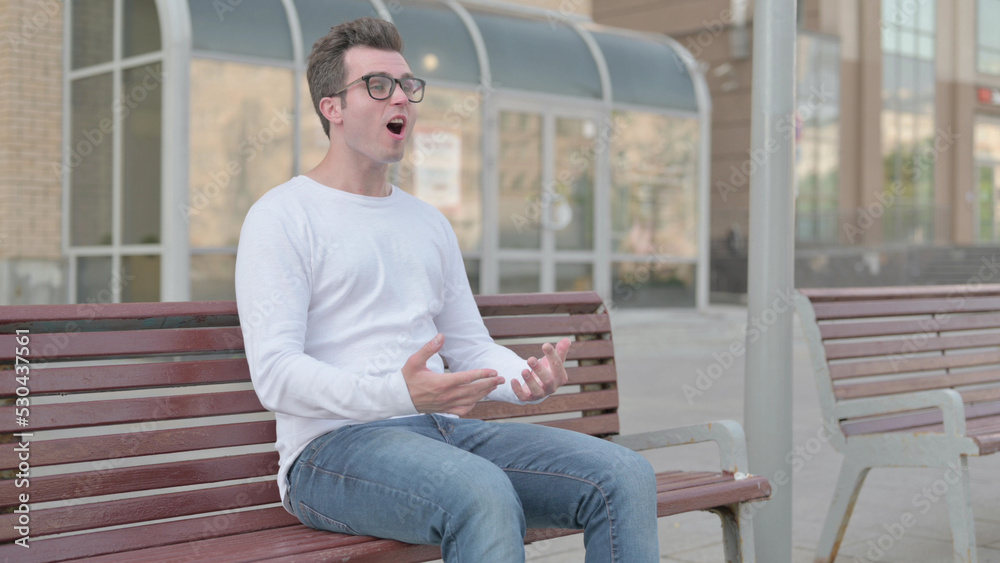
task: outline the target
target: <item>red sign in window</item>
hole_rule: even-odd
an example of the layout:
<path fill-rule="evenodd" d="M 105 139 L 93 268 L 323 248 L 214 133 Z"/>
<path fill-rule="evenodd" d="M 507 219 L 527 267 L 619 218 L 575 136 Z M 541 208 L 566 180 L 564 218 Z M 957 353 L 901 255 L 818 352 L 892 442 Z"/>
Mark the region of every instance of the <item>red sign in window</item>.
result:
<path fill-rule="evenodd" d="M 984 87 L 979 87 L 977 90 L 977 96 L 980 103 L 996 105 L 1000 106 L 1000 89 L 995 89 Z"/>

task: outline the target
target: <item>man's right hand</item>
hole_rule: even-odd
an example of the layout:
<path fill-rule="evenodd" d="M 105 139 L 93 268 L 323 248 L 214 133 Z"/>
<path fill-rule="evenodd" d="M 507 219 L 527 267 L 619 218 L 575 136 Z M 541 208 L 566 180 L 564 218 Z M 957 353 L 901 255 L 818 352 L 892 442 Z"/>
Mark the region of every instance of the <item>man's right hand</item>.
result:
<path fill-rule="evenodd" d="M 425 363 L 442 348 L 444 340 L 443 334 L 439 334 L 408 359 L 401 370 L 412 401 L 417 411 L 421 413 L 448 413 L 461 416 L 467 413 L 482 399 L 505 381 L 494 369 L 482 369 L 451 373 L 439 373 L 429 370 Z"/>

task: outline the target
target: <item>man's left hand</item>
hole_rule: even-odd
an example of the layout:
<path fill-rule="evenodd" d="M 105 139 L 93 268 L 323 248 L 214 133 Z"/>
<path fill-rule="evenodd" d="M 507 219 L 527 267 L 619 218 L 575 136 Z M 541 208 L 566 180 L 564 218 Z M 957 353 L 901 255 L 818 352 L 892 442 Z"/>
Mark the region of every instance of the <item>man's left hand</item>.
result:
<path fill-rule="evenodd" d="M 529 369 L 522 370 L 524 385 L 515 379 L 511 380 L 511 387 L 518 399 L 524 402 L 535 401 L 551 395 L 561 386 L 567 383 L 568 379 L 564 364 L 571 343 L 568 338 L 564 338 L 554 346 L 549 343 L 543 344 L 542 349 L 544 357 L 540 360 L 535 357 L 528 358 Z"/>

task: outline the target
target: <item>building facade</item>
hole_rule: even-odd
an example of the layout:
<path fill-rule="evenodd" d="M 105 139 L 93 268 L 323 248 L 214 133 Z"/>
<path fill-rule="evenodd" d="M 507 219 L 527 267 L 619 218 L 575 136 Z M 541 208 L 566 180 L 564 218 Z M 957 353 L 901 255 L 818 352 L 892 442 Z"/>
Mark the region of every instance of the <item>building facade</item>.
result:
<path fill-rule="evenodd" d="M 795 136 L 797 156 L 796 217 L 796 286 L 961 283 L 980 278 L 989 282 L 979 268 L 1000 250 L 997 155 L 1000 151 L 1000 34 L 1000 0 L 800 0 L 798 14 L 800 37 L 797 58 L 797 116 L 786 134 Z M 711 263 L 713 292 L 732 295 L 745 291 L 746 262 L 744 233 L 748 232 L 749 170 L 767 154 L 750 155 L 753 5 L 745 0 L 662 0 L 658 2 L 595 0 L 593 7 L 595 22 L 672 35 L 704 64 L 714 106 L 712 128 Z"/>
<path fill-rule="evenodd" d="M 196 0 L 15 0 L 2 4 L 0 79 L 10 95 L 0 102 L 0 158 L 0 193 L 8 219 L 0 227 L 0 303 L 37 303 L 231 299 L 236 245 L 245 212 L 265 191 L 310 168 L 323 157 L 327 146 L 304 79 L 306 58 L 313 42 L 338 22 L 366 15 L 392 20 L 402 32 L 410 65 L 430 83 L 406 159 L 390 171 L 392 182 L 439 207 L 456 229 L 473 289 L 485 293 L 593 289 L 622 306 L 694 305 L 707 303 L 708 98 L 704 80 L 687 51 L 670 38 L 593 24 L 587 1 L 512 2 L 432 0 Z"/>

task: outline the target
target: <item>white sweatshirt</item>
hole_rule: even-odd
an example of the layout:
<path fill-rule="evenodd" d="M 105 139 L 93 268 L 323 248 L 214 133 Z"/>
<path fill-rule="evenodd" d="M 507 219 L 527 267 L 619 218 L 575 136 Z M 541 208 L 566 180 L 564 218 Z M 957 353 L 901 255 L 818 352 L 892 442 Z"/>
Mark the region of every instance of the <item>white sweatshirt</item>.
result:
<path fill-rule="evenodd" d="M 439 332 L 445 335 L 444 348 L 426 364 L 429 369 L 443 373 L 443 355 L 453 372 L 491 367 L 507 380 L 486 399 L 520 403 L 509 385 L 528 364 L 508 349 L 495 344 L 485 328 L 470 289 L 456 237 L 447 219 L 435 208 L 394 186 L 388 197 L 369 197 L 341 191 L 300 176 L 265 193 L 247 213 L 240 236 L 235 273 L 236 298 L 249 368 L 256 393 L 264 406 L 276 414 L 277 435 L 276 448 L 280 455 L 279 488 L 284 505 L 289 509 L 286 477 L 291 464 L 312 440 L 343 425 L 417 414 L 401 372 L 404 361 Z"/>

